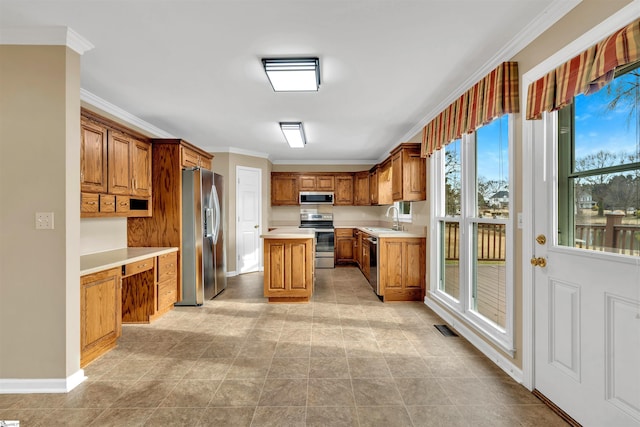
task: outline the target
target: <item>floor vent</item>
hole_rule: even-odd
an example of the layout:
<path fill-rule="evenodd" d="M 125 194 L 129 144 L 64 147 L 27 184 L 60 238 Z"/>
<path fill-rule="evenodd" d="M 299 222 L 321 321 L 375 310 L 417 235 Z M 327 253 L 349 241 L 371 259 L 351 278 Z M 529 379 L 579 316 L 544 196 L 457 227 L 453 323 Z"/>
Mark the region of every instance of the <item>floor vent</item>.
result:
<path fill-rule="evenodd" d="M 442 335 L 446 336 L 447 337 L 457 337 L 458 335 L 451 329 L 446 325 L 434 325 L 436 329 L 438 329 Z"/>

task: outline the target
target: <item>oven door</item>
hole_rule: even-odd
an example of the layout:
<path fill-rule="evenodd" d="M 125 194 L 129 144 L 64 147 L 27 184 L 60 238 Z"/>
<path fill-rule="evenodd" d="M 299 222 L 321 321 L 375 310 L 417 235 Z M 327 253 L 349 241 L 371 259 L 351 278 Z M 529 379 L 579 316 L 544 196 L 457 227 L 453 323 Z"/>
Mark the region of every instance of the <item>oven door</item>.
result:
<path fill-rule="evenodd" d="M 315 264 L 315 268 L 334 268 L 334 230 L 330 229 L 324 230 L 316 229 L 315 235 L 316 241 Z"/>

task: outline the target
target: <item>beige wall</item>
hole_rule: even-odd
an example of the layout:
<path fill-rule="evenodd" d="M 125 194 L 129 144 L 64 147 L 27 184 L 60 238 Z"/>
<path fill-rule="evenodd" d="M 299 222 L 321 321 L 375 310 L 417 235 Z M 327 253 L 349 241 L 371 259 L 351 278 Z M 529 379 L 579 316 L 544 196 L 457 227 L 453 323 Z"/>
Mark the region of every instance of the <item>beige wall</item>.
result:
<path fill-rule="evenodd" d="M 80 59 L 78 54 L 62 46 L 23 46 L 1 45 L 0 52 L 0 264 L 0 379 L 64 379 L 79 371 L 80 346 L 79 249 L 79 207 Z M 35 230 L 35 212 L 54 212 L 54 230 Z"/>
<path fill-rule="evenodd" d="M 271 164 L 268 159 L 233 153 L 211 153 L 215 156 L 213 160 L 213 171 L 224 176 L 225 180 L 225 197 L 224 195 L 225 212 L 227 220 L 226 240 L 227 262 L 227 272 L 235 272 L 237 267 L 236 258 L 236 244 L 235 240 L 236 232 L 236 166 L 242 166 L 260 169 L 262 173 L 262 225 L 265 230 L 269 221 L 270 191 L 270 180 Z"/>

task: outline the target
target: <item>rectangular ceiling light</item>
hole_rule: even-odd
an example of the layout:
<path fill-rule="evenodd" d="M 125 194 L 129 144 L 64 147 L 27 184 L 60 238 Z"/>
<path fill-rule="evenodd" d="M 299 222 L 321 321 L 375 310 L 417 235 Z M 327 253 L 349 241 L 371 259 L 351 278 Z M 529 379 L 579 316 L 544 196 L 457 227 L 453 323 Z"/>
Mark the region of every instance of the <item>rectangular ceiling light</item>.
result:
<path fill-rule="evenodd" d="M 296 58 L 270 59 L 262 58 L 264 68 L 274 91 L 317 91 L 320 84 L 319 58 Z"/>
<path fill-rule="evenodd" d="M 291 148 L 305 148 L 306 140 L 303 127 L 301 122 L 280 122 L 280 127 L 288 143 Z"/>

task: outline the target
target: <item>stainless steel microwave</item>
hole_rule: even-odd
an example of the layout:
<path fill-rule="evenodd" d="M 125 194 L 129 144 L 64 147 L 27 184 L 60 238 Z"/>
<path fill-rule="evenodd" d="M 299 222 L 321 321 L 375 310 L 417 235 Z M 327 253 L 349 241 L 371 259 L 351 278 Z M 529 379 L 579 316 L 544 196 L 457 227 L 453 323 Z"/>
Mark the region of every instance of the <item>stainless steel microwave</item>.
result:
<path fill-rule="evenodd" d="M 302 204 L 334 204 L 334 192 L 299 192 L 299 202 L 302 206 Z"/>

